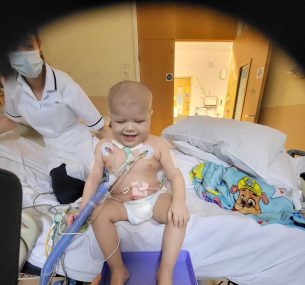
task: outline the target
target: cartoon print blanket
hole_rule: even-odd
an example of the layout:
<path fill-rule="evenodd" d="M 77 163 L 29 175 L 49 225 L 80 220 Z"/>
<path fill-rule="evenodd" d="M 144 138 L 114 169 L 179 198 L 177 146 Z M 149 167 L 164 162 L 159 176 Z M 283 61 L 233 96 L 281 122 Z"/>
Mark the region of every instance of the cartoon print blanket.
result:
<path fill-rule="evenodd" d="M 259 224 L 279 223 L 291 226 L 305 226 L 305 219 L 298 211 L 294 210 L 293 203 L 285 194 L 285 189 L 279 188 L 269 185 L 261 179 L 253 178 L 233 167 L 227 167 L 211 162 L 204 162 L 192 168 L 190 175 L 193 184 L 198 196 L 202 199 L 216 204 L 222 208 L 235 211 L 248 215 L 255 219 Z"/>

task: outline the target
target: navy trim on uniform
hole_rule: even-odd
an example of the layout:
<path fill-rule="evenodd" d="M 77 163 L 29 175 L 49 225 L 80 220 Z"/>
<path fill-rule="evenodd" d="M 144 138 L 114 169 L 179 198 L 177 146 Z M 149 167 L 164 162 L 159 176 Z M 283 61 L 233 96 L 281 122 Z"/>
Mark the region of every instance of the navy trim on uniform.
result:
<path fill-rule="evenodd" d="M 54 70 L 51 68 L 53 74 L 54 82 L 54 88 L 56 92 L 57 89 L 57 82 Z"/>
<path fill-rule="evenodd" d="M 88 127 L 92 127 L 98 124 L 103 118 L 102 116 L 97 122 L 93 124 L 88 126 Z"/>
<path fill-rule="evenodd" d="M 10 116 L 15 118 L 19 118 L 23 116 L 16 116 L 12 115 L 5 110 L 3 111 Z"/>

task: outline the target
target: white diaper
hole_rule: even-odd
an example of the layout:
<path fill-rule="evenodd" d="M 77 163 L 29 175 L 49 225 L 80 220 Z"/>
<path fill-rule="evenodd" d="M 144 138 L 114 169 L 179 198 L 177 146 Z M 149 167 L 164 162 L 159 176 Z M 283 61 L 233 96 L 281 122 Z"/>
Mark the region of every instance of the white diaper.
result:
<path fill-rule="evenodd" d="M 153 214 L 153 208 L 158 198 L 161 194 L 169 192 L 166 190 L 168 189 L 160 189 L 155 193 L 146 197 L 140 199 L 129 201 L 124 203 L 127 213 L 129 222 L 133 225 L 136 225 L 149 220 L 152 218 Z"/>

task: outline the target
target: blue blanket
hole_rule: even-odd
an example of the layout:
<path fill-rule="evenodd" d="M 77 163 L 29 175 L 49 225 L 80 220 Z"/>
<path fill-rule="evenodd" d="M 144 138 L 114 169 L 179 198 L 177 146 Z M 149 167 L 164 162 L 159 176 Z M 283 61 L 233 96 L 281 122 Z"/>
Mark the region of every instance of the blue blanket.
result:
<path fill-rule="evenodd" d="M 204 162 L 194 167 L 190 173 L 190 177 L 198 196 L 202 199 L 216 204 L 222 208 L 235 211 L 248 215 L 261 224 L 278 223 L 294 226 L 303 226 L 305 222 L 299 212 L 295 211 L 292 202 L 285 194 L 285 189 L 277 188 L 268 184 L 261 179 L 253 178 L 233 167 L 227 167 L 210 162 Z"/>

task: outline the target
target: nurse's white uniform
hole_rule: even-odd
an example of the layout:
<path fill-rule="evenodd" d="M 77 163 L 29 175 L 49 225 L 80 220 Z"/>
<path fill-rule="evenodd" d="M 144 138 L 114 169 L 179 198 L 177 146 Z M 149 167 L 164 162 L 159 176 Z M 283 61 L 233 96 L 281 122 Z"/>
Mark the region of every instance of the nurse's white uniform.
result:
<path fill-rule="evenodd" d="M 27 123 L 43 136 L 49 162 L 48 167 L 50 171 L 64 163 L 66 163 L 67 174 L 78 179 L 85 180 L 88 174 L 95 146 L 98 140 L 91 132 L 101 129 L 104 125 L 104 120 L 101 115 L 81 88 L 70 76 L 63 72 L 50 67 L 46 62 L 46 77 L 45 86 L 41 100 L 37 100 L 29 86 L 21 75 L 15 74 L 5 80 L 4 84 L 5 104 L 5 113 L 7 117 L 14 121 Z"/>

